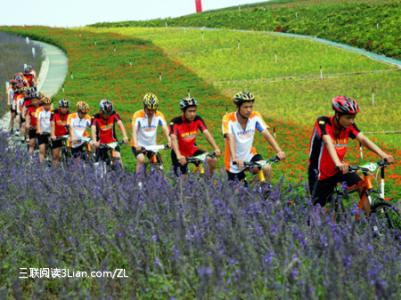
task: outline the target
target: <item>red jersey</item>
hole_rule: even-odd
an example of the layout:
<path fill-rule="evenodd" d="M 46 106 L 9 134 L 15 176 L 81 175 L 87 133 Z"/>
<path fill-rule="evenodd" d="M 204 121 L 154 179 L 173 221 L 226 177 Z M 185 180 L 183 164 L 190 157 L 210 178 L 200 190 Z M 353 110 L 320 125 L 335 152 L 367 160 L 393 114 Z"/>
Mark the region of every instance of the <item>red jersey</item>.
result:
<path fill-rule="evenodd" d="M 340 130 L 339 136 L 335 137 L 334 116 L 332 117 L 319 117 L 315 124 L 310 144 L 309 167 L 309 176 L 322 180 L 329 178 L 340 172 L 336 167 L 334 162 L 331 157 L 323 140 L 323 135 L 329 135 L 331 138 L 340 161 L 344 159 L 348 145 L 348 139 L 350 138 L 355 139 L 358 135 L 360 131 L 355 124 Z"/>
<path fill-rule="evenodd" d="M 58 137 L 68 134 L 67 125 L 68 111 L 65 115 L 61 114 L 58 110 L 56 110 L 52 113 L 50 121 L 55 123 L 55 136 Z"/>
<path fill-rule="evenodd" d="M 186 157 L 190 157 L 194 155 L 194 154 L 198 149 L 196 145 L 196 138 L 198 130 L 203 131 L 207 130 L 207 126 L 203 120 L 199 115 L 195 117 L 194 121 L 188 121 L 184 118 L 184 114 L 182 116 L 174 118 L 170 123 L 170 135 L 173 134 L 177 136 L 178 143 L 179 149 L 182 155 Z"/>
<path fill-rule="evenodd" d="M 37 124 L 37 120 L 36 113 L 37 108 L 41 107 L 40 106 L 36 107 L 32 105 L 28 107 L 27 114 L 29 114 L 30 118 L 30 127 L 35 128 L 36 128 Z"/>
<path fill-rule="evenodd" d="M 93 120 L 92 125 L 96 126 L 96 132 L 97 140 L 102 144 L 106 144 L 114 142 L 118 141 L 117 140 L 115 128 L 115 124 L 122 119 L 120 117 L 117 113 L 114 112 L 114 113 L 110 115 L 108 119 L 104 120 L 101 114 L 99 113 L 95 115 Z"/>
<path fill-rule="evenodd" d="M 32 74 L 24 74 L 24 78 L 27 83 L 29 87 L 33 87 L 34 85 L 34 75 Z"/>

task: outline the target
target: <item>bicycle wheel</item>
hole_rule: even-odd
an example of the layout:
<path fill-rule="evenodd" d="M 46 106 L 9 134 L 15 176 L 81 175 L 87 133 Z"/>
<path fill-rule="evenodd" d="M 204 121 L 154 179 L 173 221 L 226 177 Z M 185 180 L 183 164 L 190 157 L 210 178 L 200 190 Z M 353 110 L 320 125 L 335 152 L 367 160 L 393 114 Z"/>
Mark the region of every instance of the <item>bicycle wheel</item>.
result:
<path fill-rule="evenodd" d="M 372 213 L 371 217 L 380 232 L 383 232 L 385 228 L 397 230 L 401 230 L 401 219 L 400 212 L 394 206 L 387 202 L 382 200 L 379 202 L 374 204 L 371 208 L 371 213 Z"/>

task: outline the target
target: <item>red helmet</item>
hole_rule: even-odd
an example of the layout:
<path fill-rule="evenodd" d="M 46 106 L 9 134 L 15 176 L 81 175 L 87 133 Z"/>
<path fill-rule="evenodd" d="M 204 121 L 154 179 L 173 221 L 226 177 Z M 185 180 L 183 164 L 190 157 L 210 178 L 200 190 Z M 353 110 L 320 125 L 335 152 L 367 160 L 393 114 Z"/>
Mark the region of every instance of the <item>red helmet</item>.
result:
<path fill-rule="evenodd" d="M 332 108 L 337 112 L 343 114 L 356 115 L 360 110 L 357 101 L 349 97 L 343 96 L 338 96 L 332 99 Z"/>

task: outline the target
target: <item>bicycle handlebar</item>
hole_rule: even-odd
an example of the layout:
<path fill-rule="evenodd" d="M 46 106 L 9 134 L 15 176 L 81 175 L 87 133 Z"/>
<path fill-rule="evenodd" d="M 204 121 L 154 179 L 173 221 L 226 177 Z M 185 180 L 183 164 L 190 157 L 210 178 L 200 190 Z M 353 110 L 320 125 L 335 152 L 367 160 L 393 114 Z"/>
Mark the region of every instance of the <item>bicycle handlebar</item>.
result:
<path fill-rule="evenodd" d="M 276 163 L 280 161 L 280 159 L 276 156 L 271 158 L 270 158 L 266 160 L 252 161 L 250 161 L 244 162 L 244 166 L 248 168 L 255 167 L 262 167 L 267 164 L 270 163 Z M 235 162 L 232 163 L 235 165 L 237 165 L 237 163 Z"/>
<path fill-rule="evenodd" d="M 200 163 L 200 162 L 204 163 L 208 157 L 213 158 L 217 157 L 215 152 L 210 153 L 206 152 L 206 153 L 201 154 L 197 156 L 189 157 L 186 158 L 187 162 L 190 163 Z"/>

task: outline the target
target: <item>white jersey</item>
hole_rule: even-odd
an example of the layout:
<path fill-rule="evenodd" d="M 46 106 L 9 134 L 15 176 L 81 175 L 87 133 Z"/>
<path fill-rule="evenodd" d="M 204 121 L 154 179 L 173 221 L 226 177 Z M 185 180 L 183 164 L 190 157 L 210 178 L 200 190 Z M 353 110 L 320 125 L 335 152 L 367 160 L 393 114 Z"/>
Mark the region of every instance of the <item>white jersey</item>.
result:
<path fill-rule="evenodd" d="M 75 140 L 79 140 L 86 136 L 85 134 L 86 130 L 90 128 L 91 126 L 91 117 L 87 114 L 81 119 L 78 114 L 79 113 L 70 113 L 67 119 L 67 124 L 69 127 L 70 132 L 72 133 L 74 141 Z M 82 145 L 83 143 L 82 141 L 78 143 L 72 143 L 72 148 L 76 148 Z"/>
<path fill-rule="evenodd" d="M 50 110 L 46 111 L 43 107 L 41 107 L 37 109 L 36 114 L 37 121 L 40 127 L 40 129 L 42 133 L 51 133 L 51 119 L 52 111 Z"/>
<path fill-rule="evenodd" d="M 157 130 L 158 126 L 167 126 L 164 115 L 160 111 L 156 111 L 152 118 L 151 122 L 149 124 L 149 119 L 147 115 L 143 109 L 134 113 L 132 119 L 132 127 L 136 126 L 137 140 L 137 145 L 131 145 L 136 146 L 144 147 L 158 144 L 157 143 Z"/>
<path fill-rule="evenodd" d="M 252 112 L 247 122 L 245 130 L 238 121 L 237 118 L 236 112 L 226 114 L 223 118 L 222 127 L 223 135 L 232 134 L 234 138 L 236 160 L 249 161 L 257 154 L 255 147 L 253 147 L 254 135 L 256 130 L 261 132 L 270 127 L 264 122 L 264 121 L 260 113 L 256 112 Z M 225 151 L 225 166 L 226 170 L 232 173 L 238 173 L 242 171 L 235 165 L 233 165 L 232 159 L 228 142 L 226 138 Z"/>

